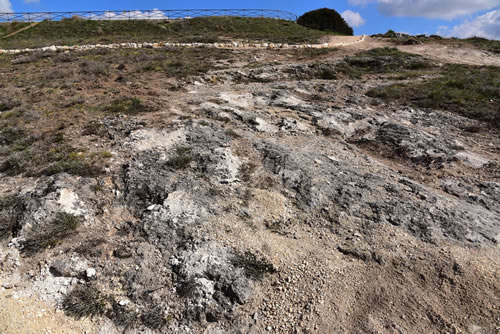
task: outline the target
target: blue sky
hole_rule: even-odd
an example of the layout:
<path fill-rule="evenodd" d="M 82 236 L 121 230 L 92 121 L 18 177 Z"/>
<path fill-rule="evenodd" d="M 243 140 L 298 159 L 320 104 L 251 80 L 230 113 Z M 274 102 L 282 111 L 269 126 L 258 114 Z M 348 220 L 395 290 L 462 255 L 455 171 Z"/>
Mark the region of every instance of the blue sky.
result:
<path fill-rule="evenodd" d="M 500 0 L 308 0 L 263 0 L 248 2 L 237 2 L 226 0 L 209 1 L 191 0 L 176 1 L 146 0 L 140 1 L 124 0 L 95 0 L 79 1 L 57 0 L 0 0 L 0 12 L 9 10 L 18 12 L 25 11 L 67 11 L 90 10 L 150 9 L 229 8 L 262 8 L 287 10 L 299 15 L 309 10 L 325 7 L 332 8 L 343 14 L 346 19 L 354 28 L 356 34 L 365 34 L 382 33 L 390 29 L 400 32 L 415 34 L 423 33 L 462 37 L 479 36 L 500 40 Z"/>

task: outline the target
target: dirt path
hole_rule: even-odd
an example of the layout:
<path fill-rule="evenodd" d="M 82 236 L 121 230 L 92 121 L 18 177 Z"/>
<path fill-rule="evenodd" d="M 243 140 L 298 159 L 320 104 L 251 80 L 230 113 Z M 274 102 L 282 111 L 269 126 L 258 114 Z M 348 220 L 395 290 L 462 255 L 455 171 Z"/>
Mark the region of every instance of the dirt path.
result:
<path fill-rule="evenodd" d="M 343 48 L 347 54 L 368 50 L 373 48 L 388 47 L 396 47 L 402 51 L 421 55 L 439 62 L 448 63 L 482 66 L 500 66 L 500 56 L 493 53 L 482 50 L 472 48 L 448 46 L 436 43 L 405 46 L 396 46 L 390 42 L 370 37 L 366 37 L 362 43 L 357 43 L 348 45 Z M 340 37 L 334 37 L 330 43 L 342 41 L 343 38 L 347 41 L 354 39 L 353 37 Z"/>
<path fill-rule="evenodd" d="M 437 44 L 433 43 L 434 44 L 426 44 L 410 46 L 398 46 L 398 49 L 408 52 L 414 53 L 447 63 L 451 63 L 484 66 L 500 66 L 500 56 L 493 53 L 477 49 L 460 47 L 461 48 Z"/>
<path fill-rule="evenodd" d="M 76 321 L 68 317 L 64 316 L 64 313 L 56 311 L 53 306 L 40 301 L 36 298 L 14 298 L 15 291 L 11 290 L 0 291 L 0 333 L 6 334 L 55 333 L 66 334 L 95 333 L 98 331 L 89 320 Z"/>
<path fill-rule="evenodd" d="M 34 27 L 41 23 L 42 22 L 34 22 L 28 26 L 14 32 L 0 38 L 0 40 L 8 38 L 13 36 L 21 32 L 25 31 Z"/>

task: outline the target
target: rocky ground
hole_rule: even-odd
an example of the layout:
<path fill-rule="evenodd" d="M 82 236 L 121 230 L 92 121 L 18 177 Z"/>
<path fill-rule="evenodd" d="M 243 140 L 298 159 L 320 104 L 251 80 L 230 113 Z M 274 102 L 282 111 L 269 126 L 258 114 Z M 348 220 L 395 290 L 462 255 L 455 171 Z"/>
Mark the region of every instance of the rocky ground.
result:
<path fill-rule="evenodd" d="M 0 333 L 19 333 L 23 323 L 29 333 L 497 333 L 500 328 L 500 139 L 498 129 L 453 112 L 385 101 L 365 95 L 370 89 L 393 83 L 396 70 L 349 75 L 345 70 L 349 55 L 389 43 L 373 39 L 339 50 L 283 50 L 195 51 L 179 57 L 162 50 L 88 52 L 32 55 L 2 55 L 1 117 L 0 250 Z M 208 63 L 196 73 L 181 72 L 188 56 Z M 443 66 L 443 54 L 429 55 L 431 49 L 414 46 L 431 59 L 424 60 L 436 68 Z M 436 74 L 425 72 L 404 80 L 424 81 Z M 486 53 L 482 66 L 500 56 Z M 408 56 L 410 65 L 423 60 Z"/>

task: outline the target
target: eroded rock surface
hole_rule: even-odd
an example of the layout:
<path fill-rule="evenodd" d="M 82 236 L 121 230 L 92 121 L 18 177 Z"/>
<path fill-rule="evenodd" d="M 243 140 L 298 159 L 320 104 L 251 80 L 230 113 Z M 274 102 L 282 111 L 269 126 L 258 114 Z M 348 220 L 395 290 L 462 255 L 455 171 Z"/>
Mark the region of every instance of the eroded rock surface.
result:
<path fill-rule="evenodd" d="M 64 308 L 65 296 L 78 287 L 94 287 L 103 293 L 103 311 L 92 320 L 101 333 L 265 333 L 362 333 L 449 332 L 494 333 L 498 328 L 500 213 L 500 140 L 496 132 L 474 136 L 461 130 L 474 121 L 444 111 L 413 108 L 401 105 L 376 103 L 364 94 L 378 79 L 335 79 L 328 71 L 343 64 L 341 58 L 321 64 L 285 64 L 217 70 L 183 83 L 183 89 L 167 91 L 159 85 L 150 96 L 169 94 L 169 101 L 150 114 L 123 117 L 108 116 L 100 120 L 99 131 L 81 137 L 113 153 L 105 174 L 94 178 L 66 174 L 14 179 L 2 175 L 0 211 L 2 242 L 0 246 L 0 278 L 4 291 L 12 291 L 12 298 L 40 298 Z M 51 228 L 62 238 L 53 240 L 41 232 Z M 61 232 L 60 221 L 72 228 Z"/>

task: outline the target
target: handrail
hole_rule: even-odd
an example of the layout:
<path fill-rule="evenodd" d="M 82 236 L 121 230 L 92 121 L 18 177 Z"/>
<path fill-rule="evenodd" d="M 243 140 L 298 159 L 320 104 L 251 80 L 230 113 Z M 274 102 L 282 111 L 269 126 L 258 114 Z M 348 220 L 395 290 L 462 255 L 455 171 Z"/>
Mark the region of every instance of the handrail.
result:
<path fill-rule="evenodd" d="M 260 17 L 280 19 L 296 21 L 298 16 L 290 12 L 270 9 L 178 9 L 166 10 L 154 9 L 152 10 L 127 10 L 105 11 L 78 11 L 56 12 L 22 12 L 0 13 L 0 22 L 37 22 L 46 20 L 53 21 L 58 21 L 66 19 L 77 18 L 88 20 L 178 20 L 199 17 L 223 16 L 242 17 Z"/>

